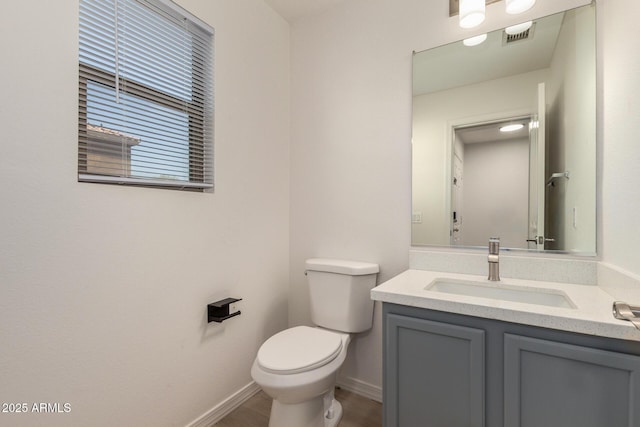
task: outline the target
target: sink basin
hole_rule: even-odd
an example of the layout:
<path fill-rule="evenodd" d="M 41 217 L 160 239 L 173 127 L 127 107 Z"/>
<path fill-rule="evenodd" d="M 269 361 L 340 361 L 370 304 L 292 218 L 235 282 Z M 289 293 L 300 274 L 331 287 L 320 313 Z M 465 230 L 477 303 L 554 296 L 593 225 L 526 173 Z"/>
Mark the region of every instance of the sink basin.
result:
<path fill-rule="evenodd" d="M 461 295 L 507 301 L 539 305 L 554 307 L 558 307 L 576 309 L 575 305 L 564 292 L 556 290 L 550 289 L 516 286 L 507 285 L 499 282 L 481 282 L 469 281 L 445 278 L 437 278 L 426 287 L 425 290 L 449 294 Z"/>

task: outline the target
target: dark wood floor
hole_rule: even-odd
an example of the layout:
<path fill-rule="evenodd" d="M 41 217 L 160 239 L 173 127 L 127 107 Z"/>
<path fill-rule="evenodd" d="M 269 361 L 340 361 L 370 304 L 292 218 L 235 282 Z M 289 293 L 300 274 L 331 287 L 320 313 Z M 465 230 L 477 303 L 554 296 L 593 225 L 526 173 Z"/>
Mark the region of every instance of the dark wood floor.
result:
<path fill-rule="evenodd" d="M 343 410 L 343 417 L 338 427 L 377 427 L 382 426 L 382 407 L 381 403 L 377 402 L 353 393 L 340 389 L 336 389 L 335 397 L 342 404 Z M 271 405 L 271 399 L 263 392 L 261 391 L 254 396 L 215 425 L 217 427 L 267 427 Z"/>

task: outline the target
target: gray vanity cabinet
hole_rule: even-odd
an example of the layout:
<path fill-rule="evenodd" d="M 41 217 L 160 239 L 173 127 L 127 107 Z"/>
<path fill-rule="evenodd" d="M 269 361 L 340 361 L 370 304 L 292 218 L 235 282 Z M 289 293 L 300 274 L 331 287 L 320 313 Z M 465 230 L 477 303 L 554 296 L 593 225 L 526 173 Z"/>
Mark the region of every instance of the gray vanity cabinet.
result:
<path fill-rule="evenodd" d="M 427 419 L 434 425 L 453 427 L 481 427 L 484 413 L 484 331 L 478 329 L 437 322 L 401 315 L 389 314 L 387 318 L 387 326 L 394 332 L 388 335 L 390 349 L 387 353 L 387 367 L 394 370 L 392 374 L 397 398 L 385 400 L 385 404 L 394 405 L 393 411 L 386 411 L 389 417 L 393 412 L 393 419 L 387 419 L 386 426 L 422 426 Z"/>
<path fill-rule="evenodd" d="M 589 336 L 461 315 L 384 303 L 383 308 L 384 365 L 383 406 L 385 427 L 539 427 L 543 426 L 616 427 L 640 427 L 640 343 Z"/>
<path fill-rule="evenodd" d="M 570 426 L 591 427 L 614 426 L 636 426 L 640 424 L 640 414 L 633 415 L 640 407 L 638 400 L 640 396 L 640 357 L 613 352 L 514 335 L 505 334 L 504 341 L 504 394 L 505 426 Z"/>

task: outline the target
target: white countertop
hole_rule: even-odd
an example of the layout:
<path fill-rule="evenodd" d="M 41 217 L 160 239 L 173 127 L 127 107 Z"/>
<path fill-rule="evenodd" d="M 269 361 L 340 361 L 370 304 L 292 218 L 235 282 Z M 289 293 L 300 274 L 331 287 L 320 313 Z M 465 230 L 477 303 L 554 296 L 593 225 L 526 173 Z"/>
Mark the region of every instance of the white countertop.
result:
<path fill-rule="evenodd" d="M 502 278 L 500 282 L 490 282 L 483 276 L 410 269 L 372 289 L 371 298 L 378 301 L 485 318 L 604 337 L 640 341 L 640 332 L 629 322 L 615 319 L 612 314 L 613 297 L 596 285 L 588 285 L 548 282 L 506 278 Z M 445 293 L 425 290 L 437 278 L 443 278 L 481 282 L 486 285 L 537 288 L 563 292 L 573 301 L 577 308 L 564 308 Z"/>

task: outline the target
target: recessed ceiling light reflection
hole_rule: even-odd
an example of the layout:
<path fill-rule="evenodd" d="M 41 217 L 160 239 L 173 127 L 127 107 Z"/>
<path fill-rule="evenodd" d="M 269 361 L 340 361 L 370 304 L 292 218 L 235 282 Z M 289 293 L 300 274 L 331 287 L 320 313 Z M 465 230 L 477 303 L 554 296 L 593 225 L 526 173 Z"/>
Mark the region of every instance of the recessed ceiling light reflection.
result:
<path fill-rule="evenodd" d="M 505 28 L 505 32 L 510 35 L 520 34 L 520 33 L 524 32 L 530 28 L 532 28 L 531 27 L 533 23 L 532 21 L 528 21 L 523 23 L 515 25 Z"/>
<path fill-rule="evenodd" d="M 516 124 L 511 124 L 500 127 L 500 132 L 512 132 L 517 131 L 525 127 L 524 126 L 522 123 L 518 123 Z"/>
<path fill-rule="evenodd" d="M 487 38 L 487 34 L 482 34 L 477 36 L 469 38 L 463 40 L 463 44 L 466 46 L 475 46 L 480 44 L 484 42 Z"/>

